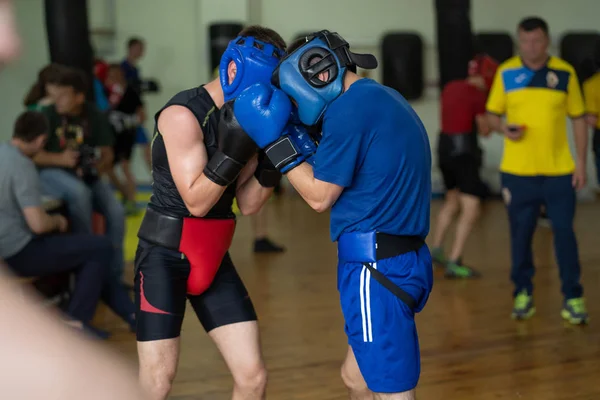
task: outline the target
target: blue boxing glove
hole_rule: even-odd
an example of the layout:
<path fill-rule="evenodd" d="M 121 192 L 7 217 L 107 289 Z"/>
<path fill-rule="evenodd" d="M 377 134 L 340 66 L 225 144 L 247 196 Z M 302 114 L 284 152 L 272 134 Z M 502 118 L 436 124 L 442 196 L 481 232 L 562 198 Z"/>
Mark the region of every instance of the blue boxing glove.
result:
<path fill-rule="evenodd" d="M 302 125 L 288 124 L 280 139 L 265 149 L 266 154 L 274 165 L 279 169 L 281 173 L 286 173 L 305 161 L 314 166 L 314 158 L 313 156 L 317 149 L 317 145 L 308 133 L 306 127 Z"/>
<path fill-rule="evenodd" d="M 314 166 L 314 157 L 313 157 L 317 150 L 317 144 L 310 135 L 307 128 L 303 125 L 289 124 L 287 128 L 285 133 L 290 136 L 295 146 L 299 151 L 306 162 L 313 166 Z"/>
<path fill-rule="evenodd" d="M 263 149 L 275 142 L 280 138 L 290 116 L 292 105 L 290 99 L 283 91 L 262 83 L 257 83 L 245 89 L 234 102 L 234 114 L 238 122 L 242 128 L 254 141 L 261 149 Z"/>

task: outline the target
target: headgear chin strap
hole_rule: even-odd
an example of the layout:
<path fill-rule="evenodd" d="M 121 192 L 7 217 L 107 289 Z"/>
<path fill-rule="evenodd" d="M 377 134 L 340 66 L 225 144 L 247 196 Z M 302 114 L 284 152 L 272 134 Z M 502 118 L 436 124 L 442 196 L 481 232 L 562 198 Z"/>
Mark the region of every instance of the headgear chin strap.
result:
<path fill-rule="evenodd" d="M 320 120 L 328 105 L 336 99 L 343 91 L 345 72 L 357 66 L 366 69 L 373 69 L 377 67 L 377 60 L 373 55 L 352 53 L 349 49 L 349 44 L 338 34 L 323 30 L 306 37 L 306 43 L 285 57 L 273 73 L 272 83 L 282 90 L 296 102 L 300 120 L 305 124 L 310 126 L 315 124 Z M 319 78 L 319 74 L 327 72 L 328 76 L 324 82 Z"/>
<path fill-rule="evenodd" d="M 273 45 L 257 40 L 253 37 L 244 37 L 240 36 L 230 42 L 221 59 L 219 69 L 220 81 L 224 94 L 224 100 L 228 101 L 237 97 L 246 88 L 256 83 L 269 83 L 273 71 L 285 53 Z M 237 70 L 236 75 L 232 83 L 229 83 L 228 68 L 231 61 L 235 62 Z"/>

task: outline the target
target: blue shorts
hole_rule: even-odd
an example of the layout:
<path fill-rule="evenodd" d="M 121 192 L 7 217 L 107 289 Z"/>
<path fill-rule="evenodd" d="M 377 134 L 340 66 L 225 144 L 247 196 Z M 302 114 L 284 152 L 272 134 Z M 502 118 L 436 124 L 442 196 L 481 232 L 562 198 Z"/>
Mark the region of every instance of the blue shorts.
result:
<path fill-rule="evenodd" d="M 370 271 L 360 263 L 338 263 L 338 289 L 340 293 L 342 311 L 345 319 L 345 331 L 361 372 L 369 389 L 377 393 L 399 393 L 411 390 L 417 386 L 420 374 L 420 351 L 414 313 L 421 311 L 428 299 L 433 283 L 432 259 L 428 248 L 426 244 L 417 251 L 378 261 L 372 265 L 414 298 L 418 304 L 416 309 L 412 310 L 392 293 L 372 278 Z"/>
<path fill-rule="evenodd" d="M 145 128 L 141 125 L 139 125 L 136 130 L 136 134 L 135 143 L 138 144 L 145 144 L 149 143 L 149 140 L 147 132 Z"/>

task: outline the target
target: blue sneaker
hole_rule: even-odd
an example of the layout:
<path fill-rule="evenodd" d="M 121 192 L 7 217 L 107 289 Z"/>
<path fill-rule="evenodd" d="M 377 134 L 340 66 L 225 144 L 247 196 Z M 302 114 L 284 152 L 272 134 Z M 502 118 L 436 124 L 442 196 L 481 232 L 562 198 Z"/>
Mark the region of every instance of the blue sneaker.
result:
<path fill-rule="evenodd" d="M 573 298 L 565 301 L 561 314 L 562 318 L 566 320 L 571 324 L 576 325 L 587 324 L 589 321 L 589 317 L 586 309 L 585 302 L 583 298 Z"/>
<path fill-rule="evenodd" d="M 528 294 L 526 290 L 522 290 L 522 291 L 518 293 L 514 300 L 514 305 L 511 317 L 516 320 L 525 320 L 530 318 L 534 315 L 536 310 L 533 301 L 533 297 Z"/>

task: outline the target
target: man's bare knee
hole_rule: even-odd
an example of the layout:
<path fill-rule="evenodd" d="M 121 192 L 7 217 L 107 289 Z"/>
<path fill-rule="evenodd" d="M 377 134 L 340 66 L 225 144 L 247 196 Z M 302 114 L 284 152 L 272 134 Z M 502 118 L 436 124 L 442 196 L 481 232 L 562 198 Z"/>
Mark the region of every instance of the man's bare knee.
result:
<path fill-rule="evenodd" d="M 177 367 L 179 348 L 179 338 L 150 342 L 138 342 L 139 368 L 140 383 L 149 395 L 151 399 L 159 400 L 166 399 L 171 390 L 174 379 L 177 371 Z"/>
<path fill-rule="evenodd" d="M 261 363 L 256 363 L 258 364 L 249 365 L 243 368 L 238 369 L 234 375 L 234 384 L 236 385 L 240 392 L 246 393 L 259 394 L 264 393 L 267 383 L 268 378 L 265 366 Z"/>
<path fill-rule="evenodd" d="M 401 393 L 395 393 L 391 394 L 385 393 L 375 393 L 374 395 L 374 399 L 377 400 L 416 400 L 416 394 L 414 389 L 412 390 Z"/>
<path fill-rule="evenodd" d="M 342 380 L 349 391 L 351 400 L 369 400 L 373 399 L 372 392 L 368 388 L 362 376 L 357 375 L 357 371 L 353 368 L 348 366 L 347 363 L 344 363 L 341 368 L 341 376 Z"/>

